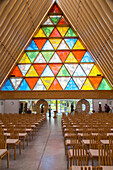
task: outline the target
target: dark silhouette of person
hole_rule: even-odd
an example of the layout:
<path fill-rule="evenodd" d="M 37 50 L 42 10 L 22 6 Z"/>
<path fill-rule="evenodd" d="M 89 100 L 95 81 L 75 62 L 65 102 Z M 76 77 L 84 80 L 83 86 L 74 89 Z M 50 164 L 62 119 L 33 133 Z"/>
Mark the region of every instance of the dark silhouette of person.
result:
<path fill-rule="evenodd" d="M 102 108 L 100 103 L 99 105 L 98 112 L 102 112 Z"/>
<path fill-rule="evenodd" d="M 71 106 L 71 114 L 74 110 L 74 107 L 72 103 Z"/>

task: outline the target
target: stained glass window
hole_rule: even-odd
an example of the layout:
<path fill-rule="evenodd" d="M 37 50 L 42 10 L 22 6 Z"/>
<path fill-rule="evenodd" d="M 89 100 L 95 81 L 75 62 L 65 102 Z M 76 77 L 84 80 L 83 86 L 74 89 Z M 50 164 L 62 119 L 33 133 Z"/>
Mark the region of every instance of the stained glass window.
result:
<path fill-rule="evenodd" d="M 67 18 L 63 14 L 61 10 L 56 3 L 54 3 L 44 20 L 42 22 L 40 26 L 35 33 L 32 39 L 29 43 L 27 48 L 26 48 L 13 69 L 4 83 L 1 88 L 2 91 L 27 91 L 34 90 L 32 91 L 45 90 L 112 90 L 111 86 L 96 63 L 91 55 L 87 50 L 85 46 L 79 37 L 76 32 L 71 26 Z"/>

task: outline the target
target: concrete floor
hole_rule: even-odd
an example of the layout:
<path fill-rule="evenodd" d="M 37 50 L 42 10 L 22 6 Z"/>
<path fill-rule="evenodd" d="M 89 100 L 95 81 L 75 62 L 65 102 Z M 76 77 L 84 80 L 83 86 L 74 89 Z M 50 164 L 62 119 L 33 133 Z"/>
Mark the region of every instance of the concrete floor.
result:
<path fill-rule="evenodd" d="M 50 118 L 47 118 L 47 122 L 45 122 L 37 133 L 33 140 L 30 142 L 29 143 L 28 147 L 26 146 L 24 151 L 22 148 L 22 153 L 20 156 L 17 148 L 16 160 L 12 159 L 14 158 L 14 154 L 12 149 L 9 150 L 10 154 L 10 159 L 9 166 L 10 166 L 9 170 L 66 170 L 66 161 L 64 149 L 63 139 L 61 127 L 61 119 L 60 114 L 57 119 Z M 5 170 L 7 169 L 7 165 L 6 158 L 4 158 L 1 162 L 1 170 Z"/>

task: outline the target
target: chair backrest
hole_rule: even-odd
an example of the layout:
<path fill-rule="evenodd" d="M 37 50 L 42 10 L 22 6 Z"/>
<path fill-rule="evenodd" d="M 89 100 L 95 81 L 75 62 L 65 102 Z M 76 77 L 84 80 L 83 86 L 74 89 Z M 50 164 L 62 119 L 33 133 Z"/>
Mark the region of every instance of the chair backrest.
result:
<path fill-rule="evenodd" d="M 0 149 L 6 149 L 6 140 L 4 136 L 0 136 Z"/>
<path fill-rule="evenodd" d="M 90 149 L 98 149 L 98 136 L 95 136 L 91 135 L 90 138 Z"/>
<path fill-rule="evenodd" d="M 19 133 L 15 132 L 11 133 L 10 134 L 10 139 L 19 139 Z"/>

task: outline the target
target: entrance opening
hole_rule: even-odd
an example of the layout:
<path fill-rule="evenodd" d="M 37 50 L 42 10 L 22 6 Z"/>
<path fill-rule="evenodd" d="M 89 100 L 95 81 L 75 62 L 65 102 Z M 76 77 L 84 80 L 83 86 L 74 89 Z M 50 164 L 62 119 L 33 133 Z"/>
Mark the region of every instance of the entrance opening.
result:
<path fill-rule="evenodd" d="M 82 104 L 82 111 L 85 111 L 86 107 L 86 105 L 84 104 Z"/>

